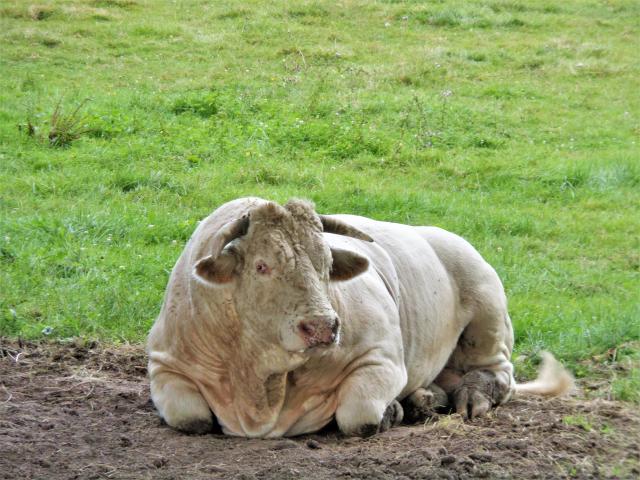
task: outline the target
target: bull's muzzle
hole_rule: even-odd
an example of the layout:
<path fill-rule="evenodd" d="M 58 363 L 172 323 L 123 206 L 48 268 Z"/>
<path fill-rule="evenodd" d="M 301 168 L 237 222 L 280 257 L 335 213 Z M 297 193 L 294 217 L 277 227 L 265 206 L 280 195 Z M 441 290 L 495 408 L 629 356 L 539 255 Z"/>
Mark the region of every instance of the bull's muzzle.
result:
<path fill-rule="evenodd" d="M 339 336 L 340 326 L 340 322 L 337 316 L 331 317 L 314 317 L 301 321 L 298 326 L 298 330 L 305 343 L 308 348 L 324 345 L 329 345 L 337 342 Z"/>

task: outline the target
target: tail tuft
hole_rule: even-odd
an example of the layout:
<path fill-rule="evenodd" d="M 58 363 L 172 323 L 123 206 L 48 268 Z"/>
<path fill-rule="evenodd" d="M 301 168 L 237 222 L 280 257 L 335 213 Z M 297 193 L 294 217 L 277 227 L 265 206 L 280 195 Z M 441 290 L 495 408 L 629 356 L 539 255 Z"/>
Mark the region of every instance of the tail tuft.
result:
<path fill-rule="evenodd" d="M 522 384 L 517 384 L 515 389 L 516 393 L 520 393 L 537 395 L 553 397 L 566 395 L 573 389 L 575 385 L 573 376 L 567 371 L 561 363 L 557 361 L 551 353 L 545 351 L 541 353 L 542 359 L 542 363 L 536 380 Z"/>

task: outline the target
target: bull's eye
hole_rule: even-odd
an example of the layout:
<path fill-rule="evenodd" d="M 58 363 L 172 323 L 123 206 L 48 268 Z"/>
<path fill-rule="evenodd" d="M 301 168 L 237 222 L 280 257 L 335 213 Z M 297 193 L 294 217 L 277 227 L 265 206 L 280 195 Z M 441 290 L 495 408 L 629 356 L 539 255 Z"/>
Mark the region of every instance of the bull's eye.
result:
<path fill-rule="evenodd" d="M 271 270 L 267 264 L 263 261 L 259 261 L 256 265 L 256 271 L 261 274 L 268 274 L 272 271 Z"/>

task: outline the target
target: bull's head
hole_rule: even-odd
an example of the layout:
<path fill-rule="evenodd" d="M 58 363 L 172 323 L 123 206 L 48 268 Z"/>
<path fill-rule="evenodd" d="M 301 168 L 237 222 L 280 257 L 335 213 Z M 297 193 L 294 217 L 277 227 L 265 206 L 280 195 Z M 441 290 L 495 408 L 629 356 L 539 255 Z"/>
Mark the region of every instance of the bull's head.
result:
<path fill-rule="evenodd" d="M 301 352 L 313 347 L 338 343 L 340 334 L 340 319 L 330 303 L 328 294 L 330 281 L 344 281 L 359 275 L 369 267 L 367 258 L 352 251 L 330 247 L 321 233 L 326 232 L 349 236 L 369 242 L 373 241 L 368 235 L 339 220 L 317 214 L 312 204 L 294 199 L 283 207 L 271 202 L 256 207 L 244 216 L 225 225 L 214 237 L 211 255 L 201 259 L 195 264 L 194 275 L 213 287 L 232 288 L 235 308 L 244 327 L 254 330 L 264 341 L 277 343 L 288 352 Z"/>

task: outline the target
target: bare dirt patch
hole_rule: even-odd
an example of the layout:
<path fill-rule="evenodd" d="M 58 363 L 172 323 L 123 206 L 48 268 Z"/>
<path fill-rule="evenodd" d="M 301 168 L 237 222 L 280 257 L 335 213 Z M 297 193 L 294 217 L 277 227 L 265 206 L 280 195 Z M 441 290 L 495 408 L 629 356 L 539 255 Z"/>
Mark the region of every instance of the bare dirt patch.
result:
<path fill-rule="evenodd" d="M 220 435 L 188 436 L 172 430 L 159 420 L 149 399 L 144 350 L 139 346 L 111 348 L 92 343 L 19 343 L 0 340 L 0 478 L 152 478 L 165 479 L 196 478 L 280 479 L 295 478 L 327 479 L 340 478 L 407 479 L 438 478 L 634 478 L 640 474 L 640 417 L 631 405 L 600 400 L 569 399 L 561 400 L 515 399 L 481 419 L 466 423 L 456 416 L 442 416 L 426 424 L 401 426 L 369 439 L 344 438 L 333 427 L 319 433 L 291 439 L 265 440 L 233 438 Z"/>

